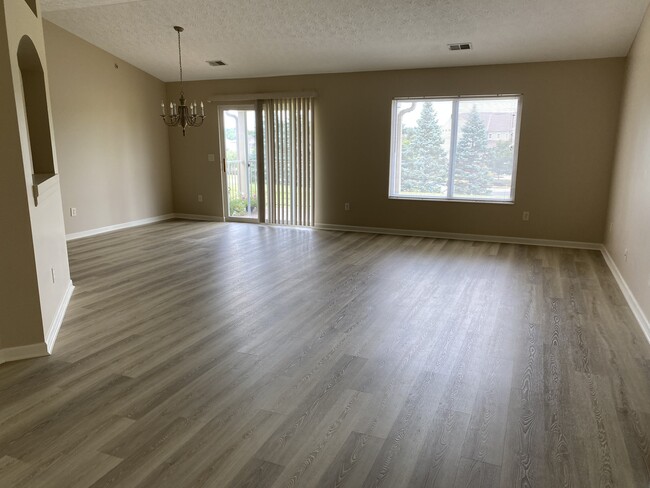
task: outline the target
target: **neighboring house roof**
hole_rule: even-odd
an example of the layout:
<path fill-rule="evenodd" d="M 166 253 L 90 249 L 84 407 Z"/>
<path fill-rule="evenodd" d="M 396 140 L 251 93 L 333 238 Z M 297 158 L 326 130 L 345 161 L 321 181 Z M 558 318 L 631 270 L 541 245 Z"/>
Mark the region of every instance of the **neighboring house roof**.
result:
<path fill-rule="evenodd" d="M 501 112 L 479 112 L 479 116 L 488 132 L 509 132 L 515 130 L 515 117 L 513 114 Z M 461 128 L 465 122 L 469 117 L 470 114 L 459 114 L 459 118 Z"/>
<path fill-rule="evenodd" d="M 514 130 L 515 126 L 515 115 L 510 113 L 481 113 L 480 116 L 487 128 L 488 132 L 510 132 Z"/>
<path fill-rule="evenodd" d="M 503 132 L 513 132 L 515 129 L 515 124 L 516 118 L 515 114 L 500 112 L 479 112 L 479 116 L 486 128 L 488 133 Z M 462 127 L 470 115 L 469 113 L 461 113 L 459 116 L 459 125 Z M 451 129 L 451 120 L 448 120 L 445 126 L 445 129 Z"/>

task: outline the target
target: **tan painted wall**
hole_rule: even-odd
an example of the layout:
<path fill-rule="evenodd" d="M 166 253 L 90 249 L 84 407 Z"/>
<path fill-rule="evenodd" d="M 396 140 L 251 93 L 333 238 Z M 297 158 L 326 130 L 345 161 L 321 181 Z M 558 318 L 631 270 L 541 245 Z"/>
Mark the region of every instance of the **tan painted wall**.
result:
<path fill-rule="evenodd" d="M 66 233 L 70 234 L 166 214 L 172 213 L 171 175 L 167 129 L 157 116 L 160 104 L 165 95 L 165 86 L 161 81 L 46 21 L 44 27 L 52 102 L 52 108 L 63 199 Z M 70 217 L 70 207 L 77 208 L 77 217 Z"/>
<path fill-rule="evenodd" d="M 0 70 L 6 79 L 10 105 L 2 116 L 2 131 L 7 131 L 7 136 L 2 139 L 3 169 L 0 187 L 3 198 L 3 251 L 3 259 L 16 260 L 1 269 L 2 299 L 8 308 L 3 308 L 2 325 L 0 329 L 2 348 L 41 345 L 50 332 L 70 282 L 58 176 L 54 176 L 50 183 L 48 195 L 36 201 L 33 194 L 34 170 L 33 155 L 31 150 L 22 79 L 18 59 L 18 49 L 23 36 L 28 36 L 33 44 L 44 73 L 45 101 L 50 100 L 47 85 L 47 68 L 41 20 L 30 9 L 24 1 L 3 2 L 4 16 L 0 25 L 0 48 L 8 53 Z M 53 141 L 38 141 L 50 145 L 52 156 L 55 152 Z M 48 106 L 45 110 L 51 127 L 51 113 Z M 52 157 L 54 170 L 57 171 L 56 158 Z M 56 280 L 52 280 L 52 270 L 55 270 Z"/>
<path fill-rule="evenodd" d="M 0 161 L 0 224 L 3 230 L 0 243 L 0 308 L 2 315 L 0 322 L 0 349 L 43 341 L 43 329 L 38 327 L 42 320 L 41 316 L 30 222 L 28 196 L 26 186 L 16 103 L 6 103 L 0 118 L 0 146 L 2 150 Z M 10 101 L 15 99 L 12 70 L 6 69 L 12 61 L 7 37 L 2 27 L 5 23 L 5 9 L 0 7 L 0 86 L 5 87 L 4 96 Z"/>
<path fill-rule="evenodd" d="M 213 95 L 295 90 L 316 90 L 318 94 L 315 116 L 316 146 L 316 222 L 321 223 L 594 242 L 603 242 L 611 172 L 624 70 L 624 59 L 617 59 L 398 71 L 192 82 L 186 84 L 185 92 L 190 100 L 206 99 Z M 489 94 L 520 93 L 524 94 L 516 199 L 515 205 L 388 200 L 389 150 L 392 97 L 400 96 Z M 219 154 L 216 104 L 209 104 L 209 117 L 202 128 L 190 130 L 184 139 L 178 130 L 170 132 L 175 210 L 179 212 L 223 216 L 219 164 L 207 162 L 207 153 Z M 168 98 L 177 97 L 178 83 L 170 83 L 167 90 Z M 530 222 L 521 222 L 523 210 L 530 210 Z M 204 203 L 197 203 L 197 193 L 204 194 Z M 351 202 L 351 212 L 344 211 L 344 202 Z"/>
<path fill-rule="evenodd" d="M 616 155 L 608 221 L 611 226 L 607 231 L 606 247 L 646 316 L 650 319 L 650 12 L 646 15 L 628 58 L 626 83 L 622 105 L 622 110 L 618 149 Z M 625 259 L 625 249 L 629 256 Z"/>

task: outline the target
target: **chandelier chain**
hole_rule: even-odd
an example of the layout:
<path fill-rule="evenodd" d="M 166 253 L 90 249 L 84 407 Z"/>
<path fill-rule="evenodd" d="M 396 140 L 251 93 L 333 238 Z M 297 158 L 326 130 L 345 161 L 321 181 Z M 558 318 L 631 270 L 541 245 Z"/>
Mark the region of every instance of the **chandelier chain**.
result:
<path fill-rule="evenodd" d="M 180 87 L 181 95 L 183 92 L 183 76 L 182 61 L 181 46 L 180 31 L 177 32 L 178 36 L 178 43 L 179 59 L 180 79 Z"/>

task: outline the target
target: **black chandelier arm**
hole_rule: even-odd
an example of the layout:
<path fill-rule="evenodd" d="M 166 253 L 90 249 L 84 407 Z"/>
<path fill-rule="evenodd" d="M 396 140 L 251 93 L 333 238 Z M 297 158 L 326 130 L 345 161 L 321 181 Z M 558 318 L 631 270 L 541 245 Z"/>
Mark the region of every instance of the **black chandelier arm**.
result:
<path fill-rule="evenodd" d="M 181 119 L 179 116 L 175 115 L 176 116 L 161 115 L 161 117 L 166 125 L 170 127 L 174 127 L 178 125 Z"/>
<path fill-rule="evenodd" d="M 206 116 L 202 115 L 196 115 L 191 118 L 190 126 L 195 127 L 200 127 L 203 123 Z"/>

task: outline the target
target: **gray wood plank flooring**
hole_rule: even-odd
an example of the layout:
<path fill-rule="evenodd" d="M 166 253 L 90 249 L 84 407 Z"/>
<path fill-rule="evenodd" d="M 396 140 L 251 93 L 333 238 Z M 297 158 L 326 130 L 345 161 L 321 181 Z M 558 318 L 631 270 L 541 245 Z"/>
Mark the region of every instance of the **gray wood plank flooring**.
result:
<path fill-rule="evenodd" d="M 0 487 L 8 487 L 500 487 L 650 487 L 650 348 L 599 252 L 594 251 L 235 224 L 170 221 L 70 242 L 70 264 L 76 288 L 52 357 L 0 365 Z"/>

